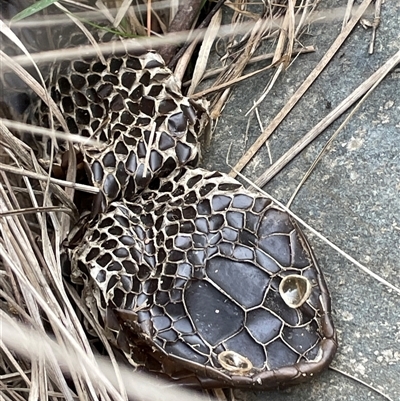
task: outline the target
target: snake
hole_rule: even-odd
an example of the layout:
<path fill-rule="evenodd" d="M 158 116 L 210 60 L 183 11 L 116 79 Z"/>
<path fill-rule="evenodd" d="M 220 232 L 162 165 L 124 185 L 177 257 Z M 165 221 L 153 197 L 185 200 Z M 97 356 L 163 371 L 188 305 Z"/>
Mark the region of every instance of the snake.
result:
<path fill-rule="evenodd" d="M 94 318 L 104 329 L 111 344 L 120 351 L 134 368 L 183 385 L 206 388 L 228 387 L 263 390 L 291 385 L 308 380 L 328 366 L 334 357 L 337 347 L 336 333 L 331 316 L 331 298 L 321 270 L 306 237 L 294 219 L 264 194 L 248 189 L 227 174 L 198 167 L 200 156 L 200 136 L 208 120 L 208 111 L 205 102 L 192 99 L 182 94 L 180 82 L 156 51 L 144 48 L 138 51 L 116 50 L 90 57 L 77 54 L 73 60 L 59 60 L 52 63 L 47 81 L 47 90 L 63 115 L 70 133 L 88 138 L 88 142 L 77 145 L 89 184 L 99 189 L 91 210 L 84 212 L 64 243 L 65 268 L 73 282 L 82 285 L 82 297 Z M 30 107 L 32 122 L 50 128 L 51 116 L 46 102 L 40 100 Z M 59 48 L 83 44 L 88 39 L 78 30 L 72 35 L 60 38 Z M 96 40 L 107 41 L 100 30 L 93 30 Z M 54 129 L 63 130 L 60 122 L 54 120 Z M 55 143 L 44 142 L 43 149 L 50 149 Z M 65 151 L 62 143 L 56 150 L 61 154 Z"/>

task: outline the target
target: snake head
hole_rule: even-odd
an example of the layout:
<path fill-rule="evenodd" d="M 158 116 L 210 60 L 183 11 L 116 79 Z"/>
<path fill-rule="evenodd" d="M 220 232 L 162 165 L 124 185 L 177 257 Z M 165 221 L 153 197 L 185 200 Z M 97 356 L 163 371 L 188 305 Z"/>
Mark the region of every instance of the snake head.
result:
<path fill-rule="evenodd" d="M 177 382 L 205 387 L 234 387 L 265 389 L 290 385 L 307 380 L 328 366 L 336 351 L 336 334 L 332 323 L 330 297 L 321 271 L 305 236 L 292 218 L 264 196 L 247 191 L 235 180 L 223 174 L 199 169 L 184 168 L 155 182 L 132 201 L 113 202 L 88 230 L 72 257 L 72 264 L 78 268 L 84 264 L 89 273 L 81 272 L 89 288 L 96 290 L 99 308 L 105 315 L 107 307 L 116 310 L 119 324 L 111 327 L 117 342 L 124 346 L 124 353 L 131 362 L 159 375 L 167 375 Z"/>

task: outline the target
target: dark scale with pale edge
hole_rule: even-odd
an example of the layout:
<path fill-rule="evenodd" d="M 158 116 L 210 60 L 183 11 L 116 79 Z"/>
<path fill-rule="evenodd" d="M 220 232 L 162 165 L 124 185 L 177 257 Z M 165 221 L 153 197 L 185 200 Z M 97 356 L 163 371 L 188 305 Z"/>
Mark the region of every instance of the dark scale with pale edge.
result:
<path fill-rule="evenodd" d="M 75 265 L 74 275 L 83 278 L 119 346 L 135 365 L 148 364 L 150 370 L 158 370 L 186 383 L 198 383 L 205 387 L 222 387 L 229 386 L 267 388 L 303 380 L 328 365 L 336 349 L 335 334 L 330 317 L 330 300 L 323 278 L 304 236 L 290 217 L 267 199 L 245 189 L 236 181 L 223 174 L 200 169 L 183 168 L 166 178 L 157 179 L 133 201 L 113 202 L 107 211 L 92 223 L 79 246 L 72 251 L 72 259 Z M 82 274 L 88 268 L 89 276 Z"/>
<path fill-rule="evenodd" d="M 97 59 L 75 61 L 70 63 L 62 62 L 53 68 L 52 75 L 51 96 L 59 106 L 64 116 L 70 132 L 89 138 L 99 143 L 81 146 L 88 173 L 93 184 L 102 190 L 108 203 L 117 198 L 130 199 L 146 187 L 156 177 L 168 176 L 172 171 L 185 165 L 196 165 L 198 157 L 197 133 L 200 129 L 202 109 L 193 102 L 182 96 L 177 82 L 158 54 L 154 52 L 146 52 L 142 55 L 135 57 L 122 53 L 116 53 L 108 57 L 105 63 Z M 41 103 L 36 112 L 37 118 L 44 126 L 49 126 L 49 111 L 45 104 Z"/>
<path fill-rule="evenodd" d="M 65 118 L 70 131 L 100 143 L 79 145 L 90 181 L 102 194 L 101 212 L 94 217 L 85 215 L 70 234 L 66 250 L 71 265 L 73 281 L 84 284 L 83 295 L 94 317 L 104 326 L 113 344 L 122 350 L 134 367 L 174 379 L 177 383 L 205 387 L 234 387 L 264 389 L 294 384 L 308 379 L 328 366 L 336 351 L 336 337 L 331 318 L 330 298 L 322 273 L 304 236 L 292 218 L 262 195 L 244 189 L 240 183 L 224 174 L 195 168 L 198 158 L 198 138 L 207 116 L 202 103 L 190 100 L 181 94 L 179 84 L 156 52 L 144 52 L 134 55 L 115 51 L 105 57 L 55 62 L 50 72 L 49 91 Z M 40 102 L 30 113 L 44 126 L 48 126 L 50 117 L 47 106 Z M 80 32 L 64 38 L 69 43 L 60 44 L 60 48 L 85 43 Z"/>

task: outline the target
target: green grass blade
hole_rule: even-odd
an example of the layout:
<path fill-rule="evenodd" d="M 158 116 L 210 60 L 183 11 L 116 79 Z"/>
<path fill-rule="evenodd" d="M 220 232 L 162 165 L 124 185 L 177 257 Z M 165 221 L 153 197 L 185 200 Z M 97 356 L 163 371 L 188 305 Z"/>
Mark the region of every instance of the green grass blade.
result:
<path fill-rule="evenodd" d="M 28 17 L 46 8 L 57 1 L 58 0 L 40 0 L 25 9 L 14 16 L 11 21 L 16 22 Z"/>

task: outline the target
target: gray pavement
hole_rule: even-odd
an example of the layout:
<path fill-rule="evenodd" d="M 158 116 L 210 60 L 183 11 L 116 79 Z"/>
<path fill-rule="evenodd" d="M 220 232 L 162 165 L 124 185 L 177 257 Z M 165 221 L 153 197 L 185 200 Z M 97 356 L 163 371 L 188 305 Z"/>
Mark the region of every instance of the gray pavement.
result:
<path fill-rule="evenodd" d="M 357 260 L 396 286 L 400 288 L 400 95 L 400 66 L 387 76 L 335 140 L 332 146 L 302 188 L 291 209 L 313 227 Z M 332 366 L 345 372 L 377 388 L 395 400 L 400 400 L 400 321 L 399 314 L 400 296 L 368 276 L 358 268 L 310 233 L 306 231 L 325 274 L 333 298 L 333 313 L 338 333 L 340 348 Z M 278 158 L 388 59 L 398 51 L 400 46 L 400 32 L 399 27 L 400 3 L 396 0 L 387 0 L 382 9 L 382 21 L 378 31 L 374 55 L 367 55 L 371 32 L 358 25 L 330 64 L 305 96 L 281 125 L 269 142 L 273 162 Z M 269 73 L 265 73 L 237 86 L 219 121 L 210 149 L 204 155 L 203 164 L 208 168 L 229 172 L 225 157 L 231 145 L 229 162 L 233 166 L 260 134 L 256 118 L 252 120 L 247 144 L 244 139 L 247 122 L 245 115 L 269 80 Z M 309 383 L 281 391 L 267 392 L 235 392 L 236 400 L 259 401 L 263 400 L 294 401 L 384 400 L 384 397 L 375 393 L 365 386 L 333 370 L 328 370 Z M 292 67 L 279 79 L 270 95 L 259 107 L 261 119 L 265 127 L 322 57 L 340 31 L 341 19 L 333 22 L 314 24 L 302 39 L 303 45 L 314 45 L 318 49 L 315 53 L 300 56 Z M 300 180 L 328 139 L 339 125 L 341 119 L 330 127 L 297 158 L 270 182 L 264 189 L 282 202 L 287 202 Z M 244 171 L 247 177 L 254 180 L 270 165 L 267 151 L 264 147 Z M 347 0 L 325 1 L 318 9 L 330 10 L 334 7 L 346 5 Z"/>

